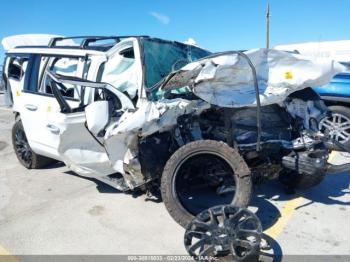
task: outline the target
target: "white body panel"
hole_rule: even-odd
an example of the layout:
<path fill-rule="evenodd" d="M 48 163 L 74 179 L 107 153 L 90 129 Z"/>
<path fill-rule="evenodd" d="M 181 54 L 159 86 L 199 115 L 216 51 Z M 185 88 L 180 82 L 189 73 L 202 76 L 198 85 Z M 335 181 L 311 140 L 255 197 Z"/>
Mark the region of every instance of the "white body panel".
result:
<path fill-rule="evenodd" d="M 85 126 L 86 119 L 85 112 L 64 114 L 60 113 L 52 114 L 53 117 L 50 121 L 59 128 L 60 132 L 56 139 L 56 150 L 60 153 L 61 158 L 70 169 L 81 175 L 91 177 L 100 176 L 104 176 L 115 172 L 112 167 L 105 149 L 93 136 L 87 129 Z"/>
<path fill-rule="evenodd" d="M 280 104 L 292 93 L 305 88 L 325 85 L 337 74 L 346 70 L 344 66 L 334 60 L 322 58 L 314 59 L 303 55 L 270 49 L 254 49 L 244 52 L 254 66 L 257 76 L 260 100 L 261 105 Z M 189 80 L 182 82 L 177 80 L 178 78 L 174 77 L 174 82 L 170 79 L 167 84 L 167 88 L 174 88 L 191 86 L 192 92 L 205 101 L 211 104 L 223 107 L 235 108 L 248 107 L 255 107 L 257 103 L 253 76 L 252 71 L 246 59 L 234 53 L 230 54 L 219 54 L 214 57 L 205 58 L 188 64 L 178 71 L 175 75 L 180 75 L 184 79 Z M 191 75 L 190 79 L 187 75 Z"/>
<path fill-rule="evenodd" d="M 25 92 L 21 92 L 17 102 L 17 107 L 19 110 L 20 115 L 26 134 L 29 143 L 34 152 L 56 159 L 60 160 L 61 158 L 58 152 L 60 130 L 56 123 L 56 118 L 60 109 L 59 105 L 54 97 L 29 93 Z M 79 102 L 75 101 L 69 101 L 72 107 L 76 107 Z"/>
<path fill-rule="evenodd" d="M 109 120 L 109 108 L 108 101 L 95 101 L 88 105 L 85 109 L 87 126 L 88 128 L 92 133 L 92 134 L 96 135 L 105 128 Z"/>

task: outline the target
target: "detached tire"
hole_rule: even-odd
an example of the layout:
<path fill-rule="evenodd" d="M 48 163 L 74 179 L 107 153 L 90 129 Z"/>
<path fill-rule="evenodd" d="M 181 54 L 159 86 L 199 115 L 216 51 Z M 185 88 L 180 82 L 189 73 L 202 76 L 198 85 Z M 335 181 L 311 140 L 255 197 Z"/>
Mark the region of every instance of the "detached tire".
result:
<path fill-rule="evenodd" d="M 54 160 L 37 154 L 31 149 L 26 137 L 26 135 L 22 123 L 20 119 L 16 119 L 16 121 L 12 129 L 12 142 L 15 153 L 19 161 L 22 165 L 28 169 L 37 169 L 42 168 L 56 161 Z"/>
<path fill-rule="evenodd" d="M 183 199 L 179 192 L 184 188 L 195 188 L 198 181 L 205 181 L 206 187 L 200 192 L 214 195 L 219 198 L 219 201 L 230 201 L 230 203 L 220 203 L 223 204 L 231 204 L 240 207 L 247 207 L 250 201 L 252 189 L 251 175 L 248 167 L 244 160 L 239 153 L 225 143 L 211 140 L 200 140 L 184 145 L 175 152 L 166 163 L 161 180 L 161 192 L 164 203 L 168 211 L 175 221 L 185 228 L 201 210 L 195 211 L 190 211 L 183 202 Z M 206 202 L 201 194 L 192 195 L 192 191 L 187 191 L 190 201 L 197 198 L 203 210 L 219 204 L 218 202 L 212 203 L 212 198 L 208 197 Z M 234 182 L 231 193 L 217 193 L 219 189 L 225 187 L 222 185 L 231 180 Z M 225 198 L 227 194 L 231 194 L 227 200 Z M 208 159 L 208 161 L 203 161 L 203 159 Z M 219 172 L 223 170 L 228 172 Z M 189 181 L 188 183 L 183 181 Z"/>

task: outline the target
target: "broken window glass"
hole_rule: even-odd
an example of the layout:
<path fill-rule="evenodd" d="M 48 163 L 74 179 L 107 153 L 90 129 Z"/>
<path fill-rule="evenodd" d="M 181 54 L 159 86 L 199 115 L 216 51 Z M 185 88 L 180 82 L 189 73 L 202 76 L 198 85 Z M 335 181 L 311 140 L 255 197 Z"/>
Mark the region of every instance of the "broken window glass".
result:
<path fill-rule="evenodd" d="M 145 72 L 145 84 L 146 88 L 150 90 L 156 84 L 163 78 L 173 71 L 178 69 L 190 62 L 200 59 L 211 54 L 209 51 L 193 46 L 183 44 L 178 42 L 174 42 L 166 41 L 158 39 L 150 38 L 144 38 L 143 41 L 143 47 Z"/>
<path fill-rule="evenodd" d="M 110 84 L 120 91 L 125 93 L 132 99 L 136 97 L 139 84 L 140 83 L 139 78 L 141 74 L 141 70 L 137 63 L 135 63 L 135 58 L 133 42 L 125 43 L 126 46 L 120 51 L 112 55 L 104 65 L 102 69 L 103 71 L 101 75 L 101 81 L 105 82 Z"/>

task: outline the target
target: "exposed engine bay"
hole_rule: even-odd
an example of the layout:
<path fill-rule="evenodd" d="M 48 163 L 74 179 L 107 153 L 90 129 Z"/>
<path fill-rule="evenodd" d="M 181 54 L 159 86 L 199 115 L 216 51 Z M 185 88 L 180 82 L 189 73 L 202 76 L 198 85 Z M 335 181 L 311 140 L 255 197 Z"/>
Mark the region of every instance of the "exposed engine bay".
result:
<path fill-rule="evenodd" d="M 170 132 L 155 134 L 139 141 L 139 150 L 141 165 L 148 169 L 148 174 L 156 172 L 159 176 L 166 161 L 176 149 L 192 141 L 207 139 L 225 142 L 239 151 L 257 178 L 276 178 L 283 168 L 306 174 L 325 171 L 327 162 L 328 150 L 322 144 L 322 140 L 318 138 L 318 121 L 329 113 L 327 108 L 312 89 L 307 89 L 302 92 L 298 91 L 289 96 L 283 104 L 279 105 L 275 104 L 262 106 L 261 113 L 262 132 L 261 137 L 261 150 L 256 152 L 257 131 L 256 108 L 223 108 L 214 106 L 204 111 L 199 115 L 188 114 L 178 117 L 176 127 Z"/>

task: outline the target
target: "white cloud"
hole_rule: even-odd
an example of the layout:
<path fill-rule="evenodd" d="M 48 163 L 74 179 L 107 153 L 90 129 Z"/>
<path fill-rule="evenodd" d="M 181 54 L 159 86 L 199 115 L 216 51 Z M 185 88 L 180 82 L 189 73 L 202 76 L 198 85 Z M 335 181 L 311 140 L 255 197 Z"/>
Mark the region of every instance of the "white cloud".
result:
<path fill-rule="evenodd" d="M 185 44 L 192 45 L 196 46 L 197 44 L 195 40 L 194 39 L 194 38 L 189 37 L 188 40 L 187 40 L 184 42 Z"/>
<path fill-rule="evenodd" d="M 153 12 L 148 13 L 161 23 L 165 25 L 169 24 L 170 20 L 171 19 L 167 16 L 163 14 L 156 12 L 153 11 Z"/>

